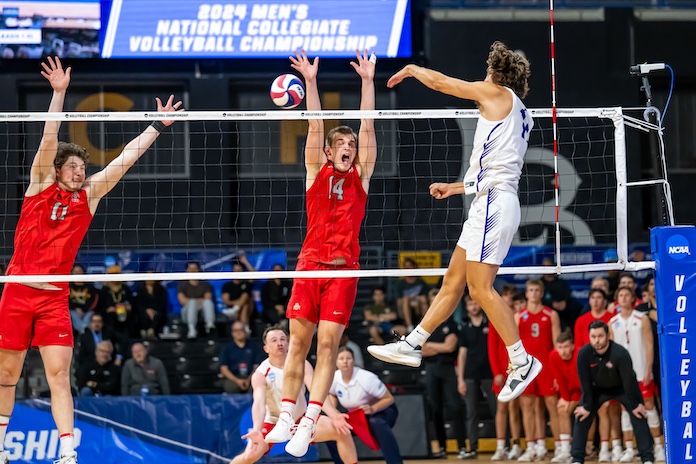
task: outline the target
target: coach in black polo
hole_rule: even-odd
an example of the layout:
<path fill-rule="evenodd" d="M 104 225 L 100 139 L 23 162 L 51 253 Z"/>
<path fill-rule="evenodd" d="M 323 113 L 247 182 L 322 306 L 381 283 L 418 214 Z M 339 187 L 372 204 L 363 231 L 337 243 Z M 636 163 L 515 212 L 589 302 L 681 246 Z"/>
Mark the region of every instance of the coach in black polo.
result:
<path fill-rule="evenodd" d="M 641 459 L 644 464 L 653 464 L 653 442 L 647 422 L 647 415 L 643 404 L 643 400 L 633 368 L 630 356 L 626 349 L 610 340 L 608 336 L 608 327 L 601 319 L 591 323 L 589 327 L 590 343 L 580 349 L 577 360 L 579 377 L 582 391 L 582 397 L 575 411 L 576 418 L 572 441 L 572 463 L 584 464 L 586 442 L 589 429 L 600 406 L 608 400 L 618 400 L 629 412 Z"/>

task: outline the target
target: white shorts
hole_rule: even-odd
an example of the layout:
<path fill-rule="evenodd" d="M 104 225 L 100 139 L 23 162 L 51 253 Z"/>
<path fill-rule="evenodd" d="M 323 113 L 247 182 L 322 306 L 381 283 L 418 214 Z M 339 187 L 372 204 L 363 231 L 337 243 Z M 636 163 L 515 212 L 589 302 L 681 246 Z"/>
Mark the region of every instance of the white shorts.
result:
<path fill-rule="evenodd" d="M 508 192 L 495 188 L 485 192 L 478 193 L 472 203 L 460 237 L 456 245 L 466 250 L 466 261 L 474 261 L 497 265 L 502 264 L 508 252 L 514 236 L 519 228 L 520 220 L 520 208 L 519 199 L 516 193 Z"/>

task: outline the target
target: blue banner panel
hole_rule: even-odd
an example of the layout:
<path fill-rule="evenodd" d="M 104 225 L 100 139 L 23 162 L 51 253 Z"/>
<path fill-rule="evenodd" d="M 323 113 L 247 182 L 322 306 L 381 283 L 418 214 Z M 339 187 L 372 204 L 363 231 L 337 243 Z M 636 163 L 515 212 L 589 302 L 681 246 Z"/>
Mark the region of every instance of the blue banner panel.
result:
<path fill-rule="evenodd" d="M 355 0 L 348 2 L 341 0 L 306 0 L 302 2 L 270 2 L 266 0 L 251 0 L 239 2 L 196 0 L 110 0 L 107 25 L 103 33 L 102 58 L 286 58 L 296 50 L 305 49 L 309 55 L 327 57 L 355 57 L 355 49 L 375 51 L 378 57 L 409 57 L 411 53 L 411 28 L 409 0 Z"/>
<path fill-rule="evenodd" d="M 250 426 L 251 395 L 182 395 L 175 396 L 76 398 L 75 403 L 75 443 L 80 462 L 107 464 L 138 463 L 156 463 L 179 464 L 227 463 L 233 457 L 242 452 L 246 445 L 240 436 L 246 433 Z M 58 457 L 59 437 L 50 410 L 50 402 L 39 399 L 21 401 L 15 406 L 4 444 L 12 462 L 40 464 L 50 464 Z M 318 451 L 314 445 L 303 459 L 298 459 L 284 453 L 284 447 L 279 444 L 273 450 L 268 462 L 304 462 L 318 459 Z"/>
<path fill-rule="evenodd" d="M 660 227 L 652 229 L 651 236 L 652 256 L 656 263 L 655 291 L 656 291 L 660 356 L 661 362 L 662 398 L 667 462 L 680 463 L 693 461 L 696 450 L 694 446 L 694 417 L 696 402 L 696 385 L 692 386 L 691 363 L 691 354 L 696 352 L 696 331 L 695 316 L 690 314 L 688 302 L 696 300 L 696 256 L 689 251 L 696 246 L 696 226 L 683 227 Z"/>

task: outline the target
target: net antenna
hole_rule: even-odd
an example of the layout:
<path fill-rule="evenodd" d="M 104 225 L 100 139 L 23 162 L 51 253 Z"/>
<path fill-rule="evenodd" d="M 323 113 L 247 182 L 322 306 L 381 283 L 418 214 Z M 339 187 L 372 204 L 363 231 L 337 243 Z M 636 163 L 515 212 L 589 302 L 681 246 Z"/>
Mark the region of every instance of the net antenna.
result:
<path fill-rule="evenodd" d="M 559 217 L 559 212 L 560 208 L 559 201 L 558 150 L 558 136 L 557 113 L 556 84 L 555 59 L 555 32 L 554 9 L 554 0 L 549 0 L 550 47 L 551 81 L 551 99 L 553 143 L 554 167 L 554 195 L 556 212 L 555 255 L 556 271 L 559 275 L 561 271 L 561 235 Z"/>

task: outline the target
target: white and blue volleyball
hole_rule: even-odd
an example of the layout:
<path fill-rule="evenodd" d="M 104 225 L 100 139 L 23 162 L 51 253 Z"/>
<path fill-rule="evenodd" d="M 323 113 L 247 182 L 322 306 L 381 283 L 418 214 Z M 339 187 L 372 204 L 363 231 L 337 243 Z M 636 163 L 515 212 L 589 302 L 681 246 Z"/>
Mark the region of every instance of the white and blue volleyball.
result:
<path fill-rule="evenodd" d="M 275 79 L 271 85 L 270 94 L 273 103 L 279 107 L 286 109 L 294 108 L 300 104 L 305 95 L 305 90 L 302 81 L 296 76 L 292 74 L 282 74 Z"/>

